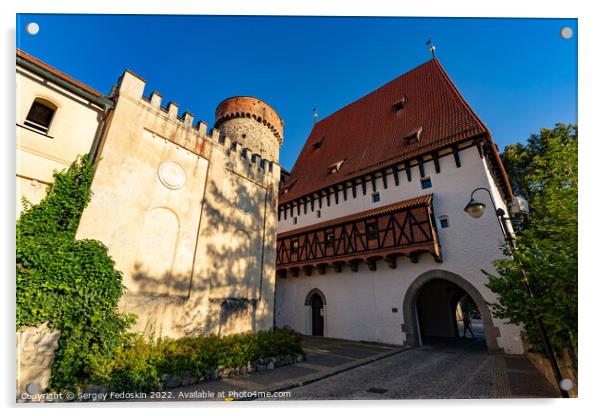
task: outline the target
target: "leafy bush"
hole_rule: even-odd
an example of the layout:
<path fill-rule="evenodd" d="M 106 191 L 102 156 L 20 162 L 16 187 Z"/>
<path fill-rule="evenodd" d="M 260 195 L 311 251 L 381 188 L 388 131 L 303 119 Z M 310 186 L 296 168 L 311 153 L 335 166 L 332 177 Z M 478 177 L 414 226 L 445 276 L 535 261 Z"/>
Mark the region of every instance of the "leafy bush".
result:
<path fill-rule="evenodd" d="M 534 352 L 543 353 L 544 349 L 538 325 L 533 316 L 537 314 L 544 325 L 552 346 L 556 353 L 567 350 L 576 366 L 578 343 L 578 131 L 576 125 L 557 124 L 554 129 L 542 129 L 539 134 L 531 136 L 526 145 L 518 143 L 506 147 L 503 158 L 515 192 L 528 197 L 531 211 L 525 227 L 517 233 L 518 241 L 517 247 L 512 251 L 513 259 L 500 260 L 494 263 L 499 276 L 489 275 L 488 287 L 498 295 L 499 303 L 491 305 L 495 316 L 524 326 L 524 335 Z M 528 295 L 524 287 L 523 270 L 526 274 L 533 296 Z"/>
<path fill-rule="evenodd" d="M 184 373 L 189 373 L 197 377 L 205 377 L 219 368 L 238 368 L 261 358 L 303 354 L 300 335 L 291 329 L 286 328 L 269 331 L 237 334 L 221 337 L 214 335 L 202 335 L 177 339 L 163 338 L 158 339 L 135 336 L 129 346 L 120 349 L 113 360 L 107 363 L 108 372 L 104 371 L 104 376 L 96 378 L 96 382 L 109 382 L 113 391 L 151 391 L 160 387 L 161 383 L 160 376 L 164 374 L 180 375 Z"/>
<path fill-rule="evenodd" d="M 96 363 L 109 359 L 124 341 L 124 335 L 134 318 L 117 313 L 117 303 L 124 290 L 121 280 L 123 275 L 114 268 L 114 263 L 103 244 L 95 240 L 76 240 L 75 236 L 81 215 L 90 199 L 90 187 L 93 175 L 93 167 L 86 156 L 82 156 L 71 165 L 68 170 L 54 174 L 54 181 L 43 200 L 37 206 L 25 202 L 25 210 L 16 223 L 16 322 L 17 330 L 23 326 L 37 326 L 47 321 L 49 327 L 60 331 L 61 335 L 53 366 L 49 387 L 57 389 L 68 389 L 89 379 L 95 371 Z"/>

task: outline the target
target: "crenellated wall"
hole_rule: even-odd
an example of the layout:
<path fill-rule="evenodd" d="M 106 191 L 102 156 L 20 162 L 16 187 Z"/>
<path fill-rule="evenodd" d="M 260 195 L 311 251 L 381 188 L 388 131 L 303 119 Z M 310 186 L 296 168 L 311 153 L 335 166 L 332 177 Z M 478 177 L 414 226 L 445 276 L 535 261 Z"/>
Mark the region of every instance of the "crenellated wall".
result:
<path fill-rule="evenodd" d="M 171 102 L 162 108 L 162 98 L 156 91 L 148 98 L 142 97 L 146 81 L 126 70 L 114 92 L 115 105 L 102 140 L 100 156 L 92 185 L 93 198 L 82 216 L 77 238 L 96 238 L 107 245 L 118 269 L 122 271 L 127 292 L 119 305 L 123 311 L 136 313 L 139 317 L 135 329 L 175 337 L 203 332 L 218 334 L 271 328 L 273 320 L 277 199 L 280 168 L 273 153 L 260 154 L 238 143 L 215 128 L 208 132 L 206 123 L 200 121 L 194 124 L 194 117 L 188 112 L 178 116 L 179 107 Z"/>

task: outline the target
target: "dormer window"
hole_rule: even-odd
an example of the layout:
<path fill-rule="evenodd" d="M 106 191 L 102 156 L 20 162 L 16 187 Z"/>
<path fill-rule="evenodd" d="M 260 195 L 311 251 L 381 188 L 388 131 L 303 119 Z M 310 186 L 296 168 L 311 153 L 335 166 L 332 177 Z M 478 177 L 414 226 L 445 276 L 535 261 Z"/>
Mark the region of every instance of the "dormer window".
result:
<path fill-rule="evenodd" d="M 324 141 L 324 137 L 321 137 L 320 139 L 315 142 L 314 142 L 312 146 L 314 150 L 320 148 L 322 145 Z"/>
<path fill-rule="evenodd" d="M 422 131 L 422 127 L 420 127 L 408 135 L 404 137 L 404 144 L 406 145 L 410 145 L 418 143 L 420 140 L 421 135 Z"/>
<path fill-rule="evenodd" d="M 399 113 L 404 109 L 406 102 L 406 98 L 405 96 L 400 100 L 398 101 L 393 104 L 393 110 L 395 114 Z"/>
<path fill-rule="evenodd" d="M 336 173 L 340 170 L 344 160 L 340 160 L 340 161 L 334 163 L 329 166 L 329 173 L 332 174 Z"/>
<path fill-rule="evenodd" d="M 50 125 L 57 108 L 57 106 L 46 100 L 37 97 L 30 108 L 25 121 L 24 120 L 24 125 L 45 133 L 48 133 Z"/>

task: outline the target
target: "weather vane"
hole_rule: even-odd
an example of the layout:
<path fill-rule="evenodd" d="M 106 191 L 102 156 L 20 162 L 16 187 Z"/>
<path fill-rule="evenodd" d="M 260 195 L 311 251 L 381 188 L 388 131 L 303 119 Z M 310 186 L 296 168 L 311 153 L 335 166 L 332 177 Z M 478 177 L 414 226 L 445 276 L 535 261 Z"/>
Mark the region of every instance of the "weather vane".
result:
<path fill-rule="evenodd" d="M 316 105 L 314 105 L 313 112 L 314 123 L 318 122 L 317 121 L 318 115 Z"/>
<path fill-rule="evenodd" d="M 435 58 L 435 52 L 436 48 L 432 41 L 430 35 L 426 44 L 428 48 L 429 46 L 429 50 L 431 53 L 433 58 Z"/>

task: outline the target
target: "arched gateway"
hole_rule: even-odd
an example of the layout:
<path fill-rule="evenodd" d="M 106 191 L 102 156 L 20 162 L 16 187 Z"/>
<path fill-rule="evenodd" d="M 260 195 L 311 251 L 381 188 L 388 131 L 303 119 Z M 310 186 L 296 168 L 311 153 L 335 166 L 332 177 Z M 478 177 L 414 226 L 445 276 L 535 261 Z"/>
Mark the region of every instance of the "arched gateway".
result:
<path fill-rule="evenodd" d="M 310 322 L 311 328 L 311 334 L 314 336 L 324 336 L 324 307 L 326 304 L 326 299 L 323 293 L 318 289 L 312 289 L 308 294 L 305 301 L 305 305 L 311 308 Z"/>
<path fill-rule="evenodd" d="M 493 353 L 502 351 L 497 342 L 500 333 L 498 328 L 494 326 L 490 311 L 484 299 L 478 290 L 470 283 L 457 274 L 443 270 L 431 270 L 420 275 L 410 286 L 406 292 L 403 303 L 404 327 L 406 338 L 406 344 L 410 346 L 422 346 L 422 335 L 445 336 L 451 337 L 458 336 L 455 318 L 455 307 L 460 299 L 465 295 L 469 296 L 475 304 L 482 320 L 486 343 L 488 350 Z M 447 302 L 440 302 L 442 296 L 446 297 Z"/>

